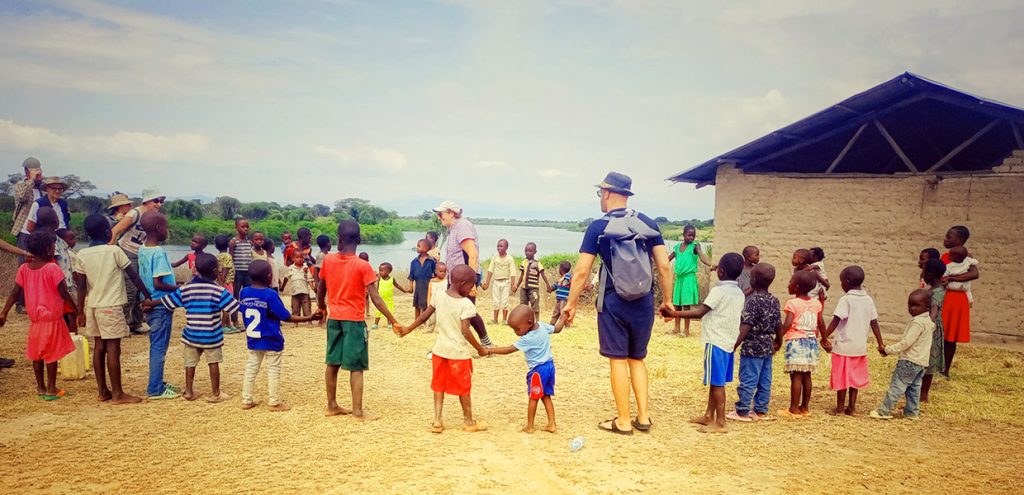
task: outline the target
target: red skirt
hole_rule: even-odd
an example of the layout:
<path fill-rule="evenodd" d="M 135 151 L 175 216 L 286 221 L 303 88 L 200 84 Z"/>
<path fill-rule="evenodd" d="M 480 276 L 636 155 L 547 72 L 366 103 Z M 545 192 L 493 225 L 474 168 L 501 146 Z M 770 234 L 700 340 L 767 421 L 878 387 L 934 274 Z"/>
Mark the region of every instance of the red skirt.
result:
<path fill-rule="evenodd" d="M 970 305 L 966 292 L 961 291 L 947 290 L 943 304 L 942 313 L 942 320 L 944 331 L 944 338 L 946 342 L 965 343 L 970 342 Z"/>
<path fill-rule="evenodd" d="M 75 351 L 76 347 L 71 338 L 67 327 L 63 319 L 58 318 L 54 320 L 33 322 L 30 323 L 26 351 L 26 358 L 32 361 L 43 361 L 47 363 L 52 363 Z"/>

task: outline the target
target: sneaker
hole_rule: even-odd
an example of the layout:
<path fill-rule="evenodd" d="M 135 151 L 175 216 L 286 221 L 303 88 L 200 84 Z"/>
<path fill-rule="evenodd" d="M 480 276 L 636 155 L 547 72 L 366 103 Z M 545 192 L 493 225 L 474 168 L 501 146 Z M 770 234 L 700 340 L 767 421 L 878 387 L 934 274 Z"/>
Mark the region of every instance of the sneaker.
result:
<path fill-rule="evenodd" d="M 876 410 L 872 410 L 869 414 L 870 417 L 875 419 L 888 420 L 893 419 L 893 416 L 890 414 L 882 415 L 884 414 L 879 413 L 877 409 Z"/>
<path fill-rule="evenodd" d="M 14 359 L 12 359 L 0 357 L 0 368 L 10 368 L 14 367 L 16 363 Z"/>
<path fill-rule="evenodd" d="M 165 384 L 165 389 L 169 389 L 175 392 L 180 394 L 181 392 L 181 388 L 172 384 Z"/>
<path fill-rule="evenodd" d="M 168 385 L 162 394 L 154 396 L 147 397 L 151 400 L 174 399 L 179 397 L 179 393 L 174 390 L 172 386 Z"/>

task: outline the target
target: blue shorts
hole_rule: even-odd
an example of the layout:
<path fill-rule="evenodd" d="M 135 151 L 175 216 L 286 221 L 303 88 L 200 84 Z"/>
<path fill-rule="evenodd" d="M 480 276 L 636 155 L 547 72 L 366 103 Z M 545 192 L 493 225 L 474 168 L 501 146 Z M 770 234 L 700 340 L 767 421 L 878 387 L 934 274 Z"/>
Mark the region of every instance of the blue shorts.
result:
<path fill-rule="evenodd" d="M 598 312 L 597 318 L 600 354 L 606 358 L 642 360 L 646 357 L 655 317 L 654 313 L 653 294 L 646 295 L 634 301 L 625 301 L 612 289 L 607 289 L 604 298 L 604 308 Z"/>
<path fill-rule="evenodd" d="M 720 348 L 706 342 L 704 356 L 704 370 L 703 385 L 708 385 L 722 387 L 733 381 L 734 361 L 732 352 L 727 352 Z"/>
<path fill-rule="evenodd" d="M 545 396 L 554 396 L 555 372 L 553 360 L 538 365 L 529 371 L 526 376 L 528 395 L 531 399 L 539 399 Z"/>

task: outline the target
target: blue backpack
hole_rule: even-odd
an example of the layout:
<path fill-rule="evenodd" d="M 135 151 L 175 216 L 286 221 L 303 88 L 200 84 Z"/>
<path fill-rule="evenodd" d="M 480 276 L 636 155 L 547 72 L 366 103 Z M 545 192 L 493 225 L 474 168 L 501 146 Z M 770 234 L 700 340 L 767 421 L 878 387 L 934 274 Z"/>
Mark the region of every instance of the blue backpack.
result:
<path fill-rule="evenodd" d="M 625 301 L 634 301 L 651 293 L 653 282 L 651 255 L 647 241 L 659 237 L 660 233 L 649 226 L 638 217 L 636 210 L 629 209 L 622 211 L 611 212 L 602 217 L 609 222 L 600 238 L 609 241 L 609 255 L 608 263 L 603 264 L 600 273 L 600 289 L 598 293 L 597 306 L 599 312 L 603 310 L 605 288 L 609 277 L 617 295 Z"/>

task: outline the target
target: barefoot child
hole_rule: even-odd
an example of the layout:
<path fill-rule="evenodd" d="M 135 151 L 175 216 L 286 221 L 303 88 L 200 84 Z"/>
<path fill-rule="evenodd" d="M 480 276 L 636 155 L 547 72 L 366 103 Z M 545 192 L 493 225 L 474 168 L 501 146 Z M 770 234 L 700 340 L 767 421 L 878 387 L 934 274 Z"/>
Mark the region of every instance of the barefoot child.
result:
<path fill-rule="evenodd" d="M 236 235 L 229 242 L 228 252 L 231 256 L 234 268 L 234 284 L 232 294 L 236 295 L 240 294 L 241 288 L 249 285 L 248 268 L 253 259 L 253 244 L 249 238 L 250 223 L 245 217 L 239 217 L 234 220 Z M 234 330 L 240 332 L 243 328 L 238 323 L 237 315 L 233 315 L 232 319 Z"/>
<path fill-rule="evenodd" d="M 819 352 L 817 335 L 825 329 L 822 313 L 822 304 L 820 300 L 809 296 L 809 292 L 814 289 L 818 281 L 814 272 L 807 270 L 798 270 L 793 275 L 789 283 L 788 292 L 796 297 L 787 301 L 784 309 L 785 371 L 791 375 L 791 400 L 789 409 L 780 410 L 778 414 L 784 418 L 791 419 L 810 416 L 809 404 L 812 388 L 811 376 L 817 365 Z"/>
<path fill-rule="evenodd" d="M 447 279 L 447 268 L 445 262 L 437 262 L 435 269 L 435 273 L 434 277 L 430 282 L 427 295 L 427 305 L 430 306 L 433 299 L 436 295 L 447 290 L 448 286 Z M 429 328 L 427 331 L 431 333 L 434 329 L 436 317 L 432 315 L 427 322 Z"/>
<path fill-rule="evenodd" d="M 514 269 L 515 261 L 513 257 L 507 253 L 508 243 L 507 239 L 500 239 L 496 245 L 497 255 L 492 258 L 488 264 L 486 278 L 482 286 L 483 290 L 488 290 L 493 282 L 493 288 L 491 292 L 494 308 L 493 322 L 498 323 L 499 311 L 502 315 L 502 322 L 507 322 L 509 315 L 511 286 L 515 285 Z"/>
<path fill-rule="evenodd" d="M 63 273 L 59 267 L 53 263 L 54 241 L 52 234 L 40 229 L 27 236 L 26 249 L 34 258 L 21 265 L 17 272 L 13 289 L 0 314 L 0 328 L 4 325 L 10 310 L 17 300 L 23 296 L 30 321 L 26 351 L 26 357 L 33 362 L 33 369 L 36 380 L 38 397 L 47 401 L 56 400 L 66 395 L 65 391 L 56 389 L 57 361 L 76 349 L 63 318 L 64 306 L 69 306 L 78 311 L 67 289 Z"/>
<path fill-rule="evenodd" d="M 112 234 L 109 221 L 102 215 L 94 214 L 85 218 L 84 227 L 91 240 L 90 246 L 79 251 L 74 271 L 79 290 L 78 303 L 80 310 L 78 317 L 82 335 L 93 339 L 93 363 L 100 402 L 109 400 L 114 404 L 126 404 L 139 403 L 143 399 L 123 393 L 121 375 L 121 339 L 129 337 L 129 331 L 123 309 L 127 299 L 124 279 L 128 278 L 135 285 L 143 299 L 150 300 L 150 294 L 132 266 L 130 260 L 120 247 L 109 244 Z M 109 373 L 110 383 L 109 389 L 105 380 Z"/>
<path fill-rule="evenodd" d="M 945 370 L 944 359 L 944 334 L 942 318 L 942 312 L 946 289 L 941 280 L 945 276 L 946 265 L 937 257 L 926 261 L 922 270 L 922 279 L 928 286 L 931 293 L 931 306 L 929 312 L 931 319 L 936 324 L 933 333 L 929 363 L 922 381 L 921 402 L 928 402 L 930 389 L 934 374 L 941 373 Z"/>
<path fill-rule="evenodd" d="M 216 258 L 218 262 L 218 270 L 217 283 L 233 293 L 231 295 L 238 295 L 234 291 L 234 267 L 231 255 L 227 252 L 229 247 L 230 237 L 226 235 L 217 235 L 214 240 L 215 246 L 218 251 Z M 233 325 L 230 315 L 223 313 L 223 319 L 224 333 L 228 334 L 236 333 L 240 330 Z"/>
<path fill-rule="evenodd" d="M 565 319 L 558 319 L 553 325 L 537 322 L 531 308 L 525 305 L 520 305 L 513 310 L 508 323 L 519 339 L 511 346 L 490 349 L 491 354 L 509 354 L 519 351 L 523 351 L 529 371 L 526 376 L 526 383 L 529 400 L 527 424 L 522 431 L 526 433 L 535 432 L 534 424 L 538 402 L 543 402 L 549 421 L 543 430 L 555 434 L 556 427 L 553 403 L 550 396 L 554 396 L 555 368 L 550 347 L 551 334 L 561 332 Z"/>
<path fill-rule="evenodd" d="M 523 290 L 520 296 L 521 304 L 529 305 L 534 310 L 536 319 L 540 320 L 540 280 L 542 280 L 550 293 L 553 289 L 544 271 L 543 265 L 535 258 L 537 251 L 536 243 L 530 242 L 525 245 L 524 252 L 525 258 L 520 268 L 521 272 L 520 277 L 517 282 L 513 287 L 512 291 L 516 292 L 520 286 Z"/>
<path fill-rule="evenodd" d="M 899 354 L 899 359 L 893 372 L 890 386 L 882 402 L 876 410 L 871 411 L 870 416 L 876 419 L 893 419 L 892 410 L 901 397 L 906 397 L 906 402 L 903 413 L 904 419 L 917 420 L 920 416 L 919 398 L 925 369 L 929 363 L 932 336 L 935 326 L 931 319 L 929 312 L 931 296 L 926 289 L 917 289 L 911 293 L 908 299 L 908 310 L 912 318 L 905 330 L 901 340 L 884 348 L 884 355 Z"/>
<path fill-rule="evenodd" d="M 408 277 L 410 283 L 413 287 L 413 304 L 416 318 L 427 306 L 427 300 L 429 287 L 431 280 L 434 276 L 436 262 L 431 258 L 427 254 L 429 243 L 426 239 L 420 239 L 416 244 L 417 257 L 410 262 L 410 269 Z"/>
<path fill-rule="evenodd" d="M 390 262 L 384 262 L 379 267 L 377 286 L 378 286 L 378 291 L 388 310 L 394 312 L 394 290 L 397 288 L 400 292 L 409 293 L 410 291 L 400 285 L 391 275 L 393 268 Z M 379 309 L 377 311 L 372 329 L 377 329 L 381 318 L 383 314 Z"/>
<path fill-rule="evenodd" d="M 775 270 L 773 265 L 756 263 L 749 272 L 751 293 L 746 296 L 740 323 L 740 330 L 735 347 L 742 347 L 740 354 L 739 384 L 737 390 L 738 399 L 735 405 L 735 411 L 726 414 L 727 419 L 743 422 L 774 419 L 767 414 L 771 393 L 773 356 L 781 347 L 783 332 L 779 301 L 768 291 L 775 277 Z M 751 414 L 751 401 L 753 401 L 753 414 Z M 745 262 L 751 258 L 745 257 Z"/>
<path fill-rule="evenodd" d="M 447 291 L 434 294 L 431 303 L 411 325 L 403 330 L 395 329 L 396 333 L 403 337 L 430 318 L 436 311 L 437 334 L 432 352 L 432 374 L 431 387 L 433 391 L 435 415 L 431 430 L 434 434 L 445 431 L 442 412 L 445 394 L 458 396 L 462 407 L 464 419 L 463 430 L 469 432 L 483 431 L 487 429 L 486 423 L 473 419 L 470 394 L 473 370 L 472 353 L 474 349 L 482 357 L 488 356 L 488 349 L 480 344 L 470 326 L 470 320 L 477 315 L 475 307 L 467 297 L 476 284 L 477 274 L 467 265 L 459 265 L 452 271 L 451 284 Z"/>
<path fill-rule="evenodd" d="M 222 402 L 230 397 L 220 389 L 219 363 L 223 361 L 223 351 L 224 337 L 221 321 L 221 312 L 236 313 L 239 308 L 237 300 L 224 288 L 215 283 L 218 264 L 214 256 L 201 252 L 196 258 L 196 266 L 197 276 L 189 283 L 160 299 L 159 303 L 170 312 L 179 307 L 186 309 L 186 324 L 181 335 L 186 376 L 184 399 L 191 401 L 198 397 L 193 386 L 196 368 L 201 356 L 205 355 L 210 374 L 211 394 L 206 400 L 211 403 Z"/>
<path fill-rule="evenodd" d="M 260 260 L 264 261 L 268 261 L 269 255 L 265 247 L 266 237 L 263 232 L 256 231 L 251 234 L 251 253 L 252 261 Z"/>
<path fill-rule="evenodd" d="M 318 311 L 322 315 L 327 315 L 326 377 L 327 415 L 332 416 L 352 413 L 356 419 L 365 420 L 378 419 L 363 409 L 363 374 L 369 368 L 368 347 L 368 332 L 365 320 L 365 301 L 368 296 L 375 306 L 398 331 L 401 327 L 377 292 L 377 276 L 368 262 L 354 256 L 361 240 L 359 224 L 354 221 L 341 221 L 337 229 L 338 243 L 338 253 L 329 255 L 324 259 L 317 290 Z M 339 406 L 336 399 L 337 379 L 339 369 L 349 370 L 352 401 L 352 410 Z"/>
<path fill-rule="evenodd" d="M 204 252 L 208 244 L 207 238 L 203 235 L 199 234 L 192 235 L 190 246 L 191 252 L 185 255 L 185 256 L 171 265 L 175 268 L 186 263 L 188 264 L 188 268 L 195 274 L 195 259 L 197 255 Z"/>
<path fill-rule="evenodd" d="M 572 265 L 568 260 L 563 260 L 559 265 L 559 280 L 553 286 L 555 292 L 556 300 L 553 310 L 550 324 L 553 325 L 557 322 L 567 301 L 571 286 L 572 269 Z"/>
<path fill-rule="evenodd" d="M 744 308 L 745 298 L 736 281 L 743 269 L 743 257 L 737 253 L 726 253 L 716 266 L 719 283 L 711 289 L 703 303 L 691 309 L 671 312 L 668 316 L 679 318 L 702 318 L 701 340 L 704 345 L 704 385 L 709 387 L 708 404 L 704 415 L 693 419 L 690 422 L 702 425 L 699 432 L 724 433 L 728 431 L 725 422 L 725 385 L 733 380 L 734 349 L 740 333 L 741 317 Z"/>
<path fill-rule="evenodd" d="M 742 254 L 744 258 L 744 267 L 743 272 L 737 280 L 738 284 L 743 291 L 745 296 L 749 296 L 753 291 L 751 284 L 751 271 L 755 265 L 760 262 L 760 255 L 759 248 L 752 245 L 748 245 L 743 249 Z M 771 270 L 774 272 L 774 268 Z"/>
<path fill-rule="evenodd" d="M 258 404 L 253 399 L 254 384 L 262 362 L 266 360 L 268 381 L 267 391 L 268 399 L 268 409 L 272 411 L 286 411 L 291 408 L 280 400 L 279 394 L 282 354 L 284 347 L 284 339 L 280 323 L 285 321 L 297 323 L 313 321 L 320 318 L 321 314 L 300 316 L 288 312 L 276 291 L 271 288 L 272 269 L 268 262 L 255 260 L 250 266 L 251 286 L 243 289 L 240 295 L 240 308 L 246 328 L 248 354 L 242 390 L 242 409 L 252 409 Z M 293 257 L 299 258 L 298 263 L 302 264 L 301 253 L 293 253 Z M 294 260 L 289 269 L 296 268 Z"/>
<path fill-rule="evenodd" d="M 699 286 L 697 278 L 698 262 L 702 262 L 713 270 L 718 269 L 703 251 L 700 245 L 696 240 L 696 228 L 691 225 L 685 225 L 683 231 L 683 242 L 676 245 L 669 257 L 670 262 L 674 260 L 674 267 L 675 279 L 672 300 L 677 310 L 688 310 L 697 305 L 699 301 Z M 675 318 L 674 327 L 670 334 L 680 335 L 680 318 Z M 682 336 L 686 337 L 690 336 L 689 327 L 690 323 L 687 318 Z"/>
<path fill-rule="evenodd" d="M 867 339 L 869 329 L 874 336 L 881 355 L 884 351 L 884 344 L 877 320 L 878 316 L 874 301 L 862 288 L 865 276 L 862 267 L 854 265 L 844 268 L 840 275 L 841 286 L 845 294 L 836 305 L 831 323 L 825 331 L 821 333 L 821 347 L 831 353 L 830 389 L 836 391 L 837 399 L 836 407 L 829 411 L 830 415 L 855 415 L 858 391 L 869 386 L 869 373 L 867 359 Z M 834 334 L 834 344 L 827 339 Z"/>
<path fill-rule="evenodd" d="M 311 288 L 308 280 L 309 268 L 305 264 L 303 254 L 295 249 L 292 253 L 292 263 L 286 267 L 286 274 L 282 279 L 280 285 L 281 291 L 291 297 L 291 313 L 297 316 L 307 316 L 311 315 L 311 302 L 310 298 Z M 271 266 L 271 278 L 273 273 Z"/>
<path fill-rule="evenodd" d="M 139 275 L 154 300 L 160 299 L 178 289 L 168 257 L 161 245 L 168 237 L 168 225 L 166 217 L 153 209 L 142 214 L 139 223 L 146 234 L 144 245 L 138 248 Z M 150 327 L 149 338 L 150 343 L 149 358 L 149 379 L 146 393 L 150 399 L 171 399 L 179 397 L 178 388 L 164 381 L 164 368 L 167 350 L 170 342 L 173 318 L 173 312 L 162 305 L 152 307 L 146 317 Z"/>

